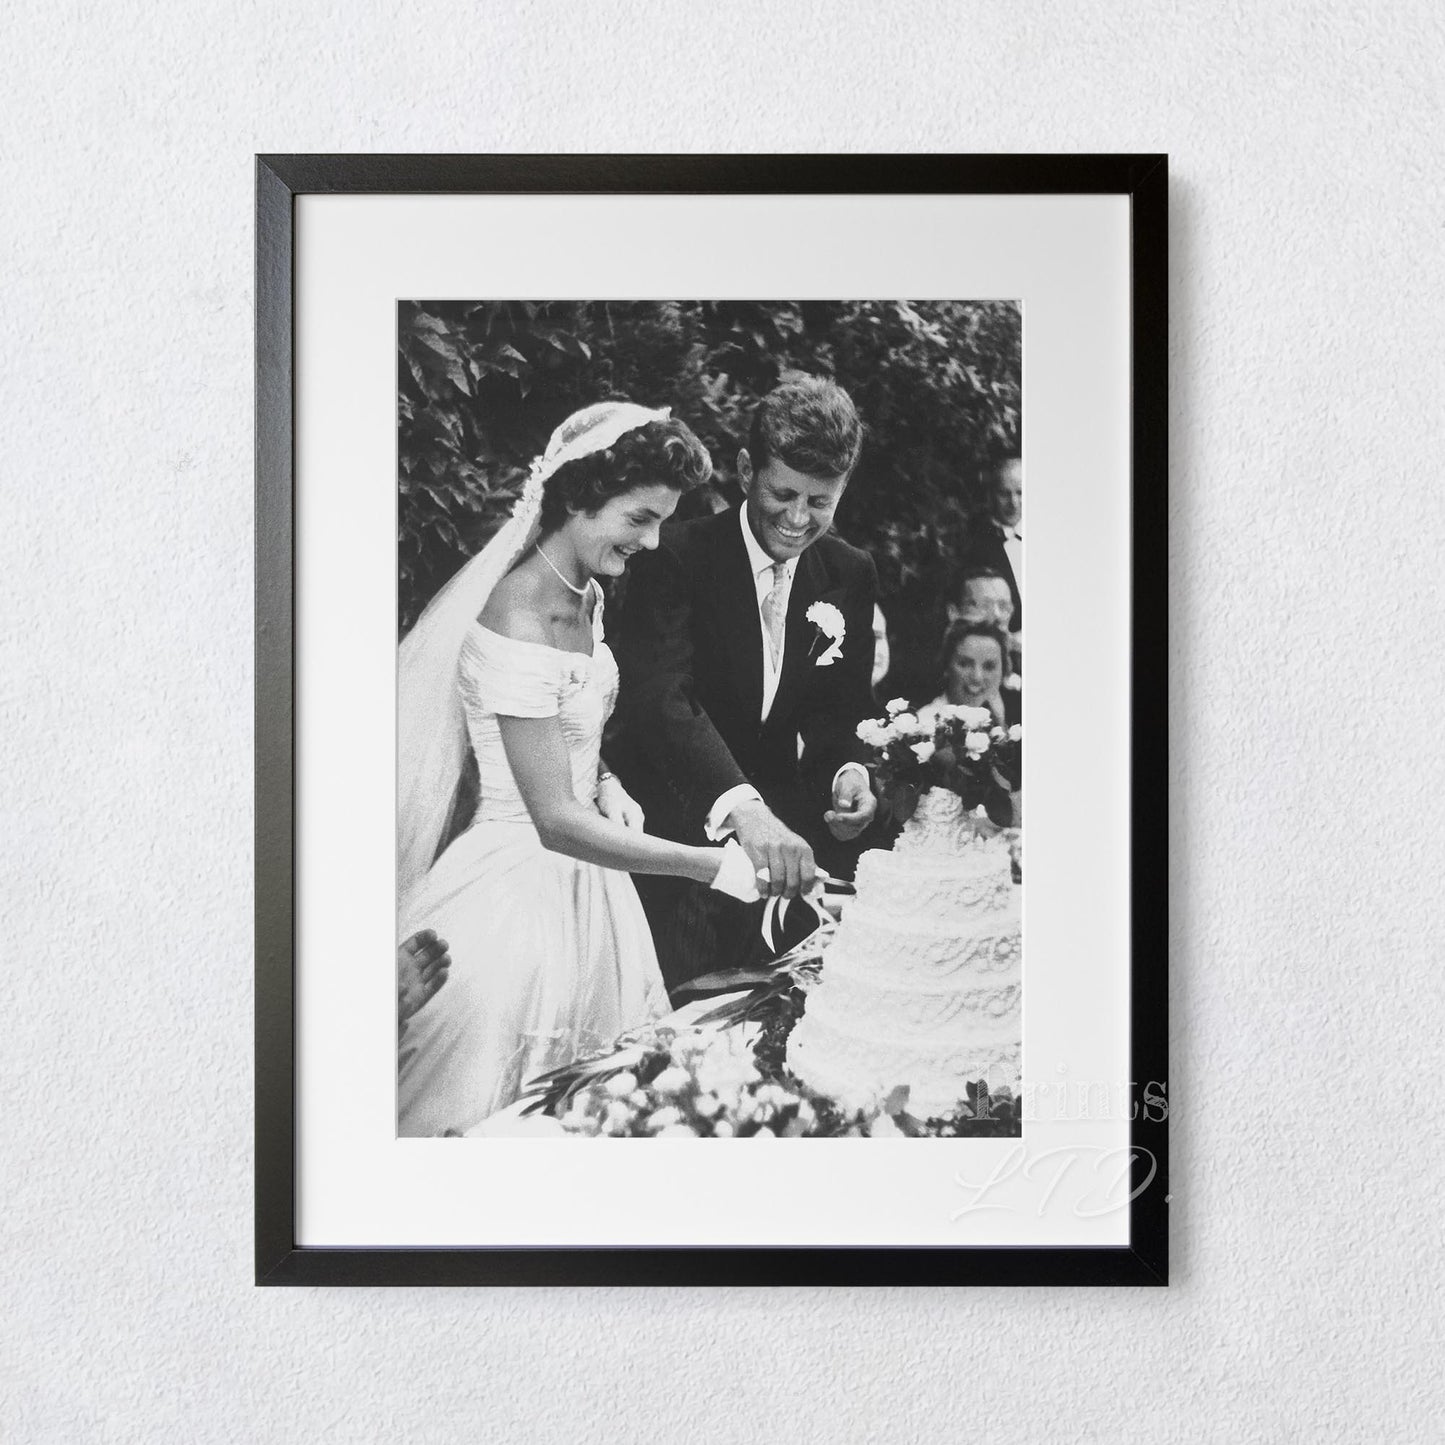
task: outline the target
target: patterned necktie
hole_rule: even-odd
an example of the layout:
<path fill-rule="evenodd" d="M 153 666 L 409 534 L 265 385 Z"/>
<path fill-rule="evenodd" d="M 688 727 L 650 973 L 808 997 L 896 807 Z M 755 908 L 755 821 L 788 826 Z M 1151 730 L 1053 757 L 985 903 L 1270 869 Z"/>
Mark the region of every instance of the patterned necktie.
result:
<path fill-rule="evenodd" d="M 777 669 L 782 650 L 786 615 L 787 585 L 786 563 L 778 562 L 772 565 L 773 580 L 771 589 L 762 601 L 761 614 L 770 647 L 773 668 Z"/>

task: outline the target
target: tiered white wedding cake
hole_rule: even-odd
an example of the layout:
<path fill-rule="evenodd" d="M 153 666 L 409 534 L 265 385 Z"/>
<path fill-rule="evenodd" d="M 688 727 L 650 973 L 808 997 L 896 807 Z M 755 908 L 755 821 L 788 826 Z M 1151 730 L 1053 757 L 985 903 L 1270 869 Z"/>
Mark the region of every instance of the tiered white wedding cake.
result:
<path fill-rule="evenodd" d="M 924 793 L 893 850 L 869 850 L 859 859 L 856 888 L 788 1044 L 787 1066 L 817 1092 L 846 1101 L 909 1087 L 908 1112 L 919 1119 L 951 1113 L 965 1095 L 967 1082 L 984 1079 L 991 1092 L 1019 1091 L 1021 1043 L 1021 918 L 1019 889 L 1012 882 L 1010 838 L 979 813 L 967 814 L 958 795 L 937 787 Z"/>

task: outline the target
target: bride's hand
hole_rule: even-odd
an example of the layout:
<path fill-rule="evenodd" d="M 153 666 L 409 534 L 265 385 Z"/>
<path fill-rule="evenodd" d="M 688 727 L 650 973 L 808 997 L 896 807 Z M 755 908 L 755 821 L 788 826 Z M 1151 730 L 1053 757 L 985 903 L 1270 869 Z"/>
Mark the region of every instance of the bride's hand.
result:
<path fill-rule="evenodd" d="M 607 774 L 599 782 L 596 800 L 599 812 L 607 819 L 629 829 L 639 832 L 645 831 L 645 817 L 642 809 L 623 787 L 615 775 Z"/>
<path fill-rule="evenodd" d="M 761 896 L 757 874 L 750 858 L 735 839 L 730 839 L 721 849 L 713 848 L 701 850 L 705 858 L 716 861 L 716 871 L 708 884 L 711 889 L 722 892 L 745 902 L 757 901 Z"/>

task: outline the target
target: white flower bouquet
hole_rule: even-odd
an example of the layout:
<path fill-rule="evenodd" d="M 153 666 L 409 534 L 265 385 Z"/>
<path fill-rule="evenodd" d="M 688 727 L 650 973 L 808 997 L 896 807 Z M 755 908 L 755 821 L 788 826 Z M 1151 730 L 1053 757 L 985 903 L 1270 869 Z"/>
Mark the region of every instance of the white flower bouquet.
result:
<path fill-rule="evenodd" d="M 905 699 L 899 698 L 887 703 L 885 718 L 865 719 L 857 728 L 857 737 L 874 753 L 870 765 L 876 778 L 880 800 L 889 815 L 904 823 L 911 817 L 921 794 L 931 787 L 941 787 L 960 795 L 969 811 L 982 804 L 991 820 L 1003 827 L 1012 823 L 1012 794 L 1020 785 L 1022 729 L 1018 724 L 1008 728 L 997 725 L 989 709 L 961 705 L 941 707 L 932 721 L 922 721 L 909 708 Z"/>
<path fill-rule="evenodd" d="M 567 1133 L 585 1137 L 710 1138 L 988 1136 L 1016 1137 L 1019 1131 L 1019 1103 L 1007 1090 L 990 1097 L 982 1081 L 966 1083 L 967 1095 L 949 1115 L 927 1121 L 909 1116 L 907 1087 L 896 1088 L 886 1097 L 826 1098 L 806 1088 L 782 1067 L 786 1039 L 801 1006 L 797 990 L 773 990 L 771 1016 L 762 1026 L 733 1023 L 679 1029 L 661 1023 L 626 1036 L 611 1053 L 573 1063 L 534 1080 L 527 1112 L 553 1114 Z"/>
<path fill-rule="evenodd" d="M 708 1137 L 795 1137 L 809 1133 L 815 1122 L 815 1111 L 806 1097 L 764 1077 L 753 1054 L 756 1030 L 741 1028 L 676 1030 L 661 1026 L 642 1032 L 633 1045 L 615 1054 L 558 1072 L 558 1081 L 566 1074 L 564 1098 L 543 1098 L 567 1132 L 593 1136 L 679 1138 Z"/>

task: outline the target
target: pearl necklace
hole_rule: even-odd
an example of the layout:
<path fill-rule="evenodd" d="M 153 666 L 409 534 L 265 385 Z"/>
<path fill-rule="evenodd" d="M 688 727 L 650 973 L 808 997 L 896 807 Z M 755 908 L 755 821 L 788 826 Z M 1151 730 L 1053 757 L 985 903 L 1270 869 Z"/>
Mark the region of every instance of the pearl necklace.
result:
<path fill-rule="evenodd" d="M 539 543 L 535 543 L 534 548 L 561 582 L 572 592 L 579 597 L 585 597 L 588 593 L 590 586 L 590 582 L 580 587 L 573 584 L 564 576 L 543 550 Z"/>

